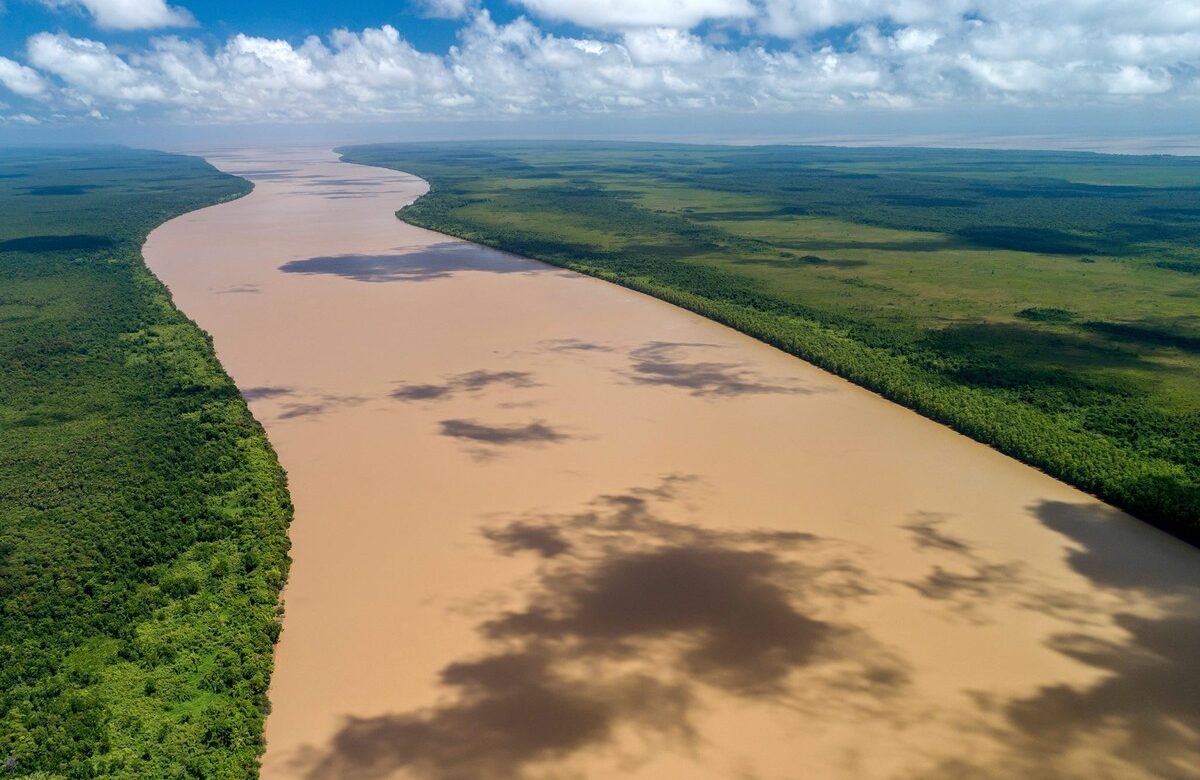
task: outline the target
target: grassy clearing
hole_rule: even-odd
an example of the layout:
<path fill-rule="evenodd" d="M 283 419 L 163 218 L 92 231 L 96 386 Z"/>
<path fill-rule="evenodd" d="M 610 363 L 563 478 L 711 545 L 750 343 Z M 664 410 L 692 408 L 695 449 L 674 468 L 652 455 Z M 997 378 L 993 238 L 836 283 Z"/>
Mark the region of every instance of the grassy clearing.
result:
<path fill-rule="evenodd" d="M 1200 158 L 1115 157 L 1081 153 L 795 147 L 723 147 L 594 143 L 401 144 L 351 147 L 341 150 L 347 160 L 409 171 L 431 181 L 432 192 L 398 215 L 406 221 L 598 276 L 675 302 L 803 357 L 1195 541 L 1200 532 Z"/>

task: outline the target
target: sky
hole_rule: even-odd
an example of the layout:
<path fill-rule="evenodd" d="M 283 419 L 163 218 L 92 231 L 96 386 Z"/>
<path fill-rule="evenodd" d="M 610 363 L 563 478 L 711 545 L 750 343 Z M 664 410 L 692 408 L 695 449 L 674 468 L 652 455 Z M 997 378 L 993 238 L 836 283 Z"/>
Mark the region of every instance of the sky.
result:
<path fill-rule="evenodd" d="M 72 138 L 110 140 L 162 135 L 237 139 L 263 132 L 309 138 L 462 137 L 672 137 L 746 140 L 828 135 L 977 137 L 1052 134 L 1081 137 L 1158 136 L 1195 132 L 1200 120 L 1200 0 L 414 0 L 322 2 L 255 0 L 0 0 L 0 139 Z"/>

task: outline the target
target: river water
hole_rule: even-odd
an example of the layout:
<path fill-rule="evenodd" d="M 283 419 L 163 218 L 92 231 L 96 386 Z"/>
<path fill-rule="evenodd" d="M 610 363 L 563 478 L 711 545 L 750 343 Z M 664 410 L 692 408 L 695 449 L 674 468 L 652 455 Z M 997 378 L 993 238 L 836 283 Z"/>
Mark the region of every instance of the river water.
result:
<path fill-rule="evenodd" d="M 144 256 L 182 309 L 213 336 L 218 355 L 264 425 L 288 473 L 295 506 L 291 573 L 266 729 L 265 778 L 689 778 L 1200 778 L 1200 552 L 1026 466 L 726 327 L 623 288 L 406 225 L 393 212 L 426 191 L 425 182 L 403 173 L 341 163 L 327 150 L 222 150 L 207 159 L 257 185 L 246 198 L 181 216 L 151 234 Z"/>

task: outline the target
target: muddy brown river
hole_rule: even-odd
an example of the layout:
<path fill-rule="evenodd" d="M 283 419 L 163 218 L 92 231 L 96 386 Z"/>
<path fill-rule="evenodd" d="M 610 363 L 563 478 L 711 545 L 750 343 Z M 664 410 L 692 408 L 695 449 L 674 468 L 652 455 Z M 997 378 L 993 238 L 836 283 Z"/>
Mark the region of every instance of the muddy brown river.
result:
<path fill-rule="evenodd" d="M 425 182 L 403 173 L 340 163 L 330 151 L 238 151 L 208 154 L 213 164 L 256 183 L 249 197 L 178 217 L 150 235 L 144 256 L 183 310 L 213 336 L 219 357 L 263 423 L 288 473 L 295 506 L 291 575 L 266 727 L 265 778 L 403 778 L 445 780 L 620 778 L 766 780 L 790 778 L 1200 778 L 1200 552 L 1026 466 L 779 351 L 687 312 L 619 287 L 403 224 L 393 212 L 425 192 Z"/>

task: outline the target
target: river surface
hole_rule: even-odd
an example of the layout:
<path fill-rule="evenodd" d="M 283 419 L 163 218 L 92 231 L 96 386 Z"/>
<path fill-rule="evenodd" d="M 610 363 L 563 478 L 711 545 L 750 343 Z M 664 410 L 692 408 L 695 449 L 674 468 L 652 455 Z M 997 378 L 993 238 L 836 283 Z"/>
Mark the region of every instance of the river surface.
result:
<path fill-rule="evenodd" d="M 256 183 L 249 197 L 178 217 L 150 235 L 144 256 L 182 309 L 213 336 L 217 353 L 268 432 L 288 473 L 295 507 L 291 574 L 267 722 L 263 777 L 470 780 L 613 778 L 780 780 L 784 778 L 1200 778 L 1200 553 L 1068 486 L 777 350 L 690 313 L 613 285 L 406 225 L 393 212 L 425 192 L 425 182 L 403 173 L 342 163 L 326 150 L 240 151 L 208 154 L 211 163 Z"/>

